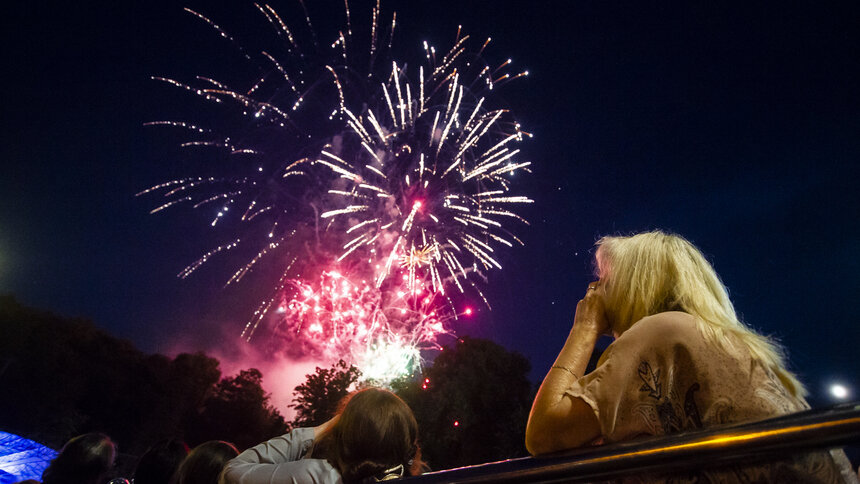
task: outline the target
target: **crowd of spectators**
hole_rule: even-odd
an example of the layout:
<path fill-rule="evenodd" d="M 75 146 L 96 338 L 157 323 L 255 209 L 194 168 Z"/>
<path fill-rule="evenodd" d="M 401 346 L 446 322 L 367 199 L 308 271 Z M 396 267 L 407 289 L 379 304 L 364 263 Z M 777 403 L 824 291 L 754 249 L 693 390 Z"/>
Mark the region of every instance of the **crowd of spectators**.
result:
<path fill-rule="evenodd" d="M 94 432 L 75 437 L 68 441 L 42 474 L 42 484 L 217 484 L 219 476 L 226 463 L 240 453 L 231 443 L 220 441 L 206 442 L 190 450 L 182 440 L 168 439 L 155 443 L 139 458 L 131 476 L 127 477 L 116 476 L 115 462 L 117 451 L 115 443 L 106 435 Z M 16 484 L 40 484 L 35 479 L 21 481 Z"/>

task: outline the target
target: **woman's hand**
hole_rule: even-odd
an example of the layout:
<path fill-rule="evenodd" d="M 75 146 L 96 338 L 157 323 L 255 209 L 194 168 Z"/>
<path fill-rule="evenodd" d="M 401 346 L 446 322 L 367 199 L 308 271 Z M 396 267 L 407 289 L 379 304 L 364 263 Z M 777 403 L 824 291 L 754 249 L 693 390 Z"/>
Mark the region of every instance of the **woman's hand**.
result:
<path fill-rule="evenodd" d="M 581 446 L 591 442 L 600 435 L 600 427 L 594 412 L 582 398 L 567 396 L 566 392 L 576 380 L 583 376 L 594 347 L 599 335 L 609 330 L 604 307 L 603 292 L 598 283 L 590 284 L 585 296 L 577 305 L 573 326 L 563 347 L 556 360 L 544 380 L 535 398 L 526 428 L 526 448 L 533 455 L 549 453 Z"/>
<path fill-rule="evenodd" d="M 574 326 L 578 325 L 584 326 L 597 332 L 597 334 L 608 334 L 610 330 L 610 326 L 606 317 L 604 301 L 604 290 L 599 281 L 596 281 L 589 284 L 588 288 L 584 297 L 577 304 L 574 320 Z"/>

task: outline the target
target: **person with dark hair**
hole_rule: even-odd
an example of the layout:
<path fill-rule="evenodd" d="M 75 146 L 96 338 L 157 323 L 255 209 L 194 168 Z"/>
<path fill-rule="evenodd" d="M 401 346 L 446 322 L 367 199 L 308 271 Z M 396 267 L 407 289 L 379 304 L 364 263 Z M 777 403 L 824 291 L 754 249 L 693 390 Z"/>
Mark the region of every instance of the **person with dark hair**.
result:
<path fill-rule="evenodd" d="M 208 441 L 194 448 L 187 456 L 179 467 L 174 480 L 175 484 L 217 484 L 219 477 L 227 462 L 236 457 L 239 453 L 233 444 L 222 441 Z"/>
<path fill-rule="evenodd" d="M 183 441 L 176 439 L 166 439 L 158 442 L 148 449 L 138 461 L 134 474 L 134 484 L 173 484 L 172 478 L 189 451 L 188 447 Z"/>
<path fill-rule="evenodd" d="M 286 482 L 301 484 L 375 482 L 420 474 L 424 469 L 418 439 L 418 425 L 410 408 L 398 397 L 389 391 L 377 388 L 369 388 L 349 394 L 341 405 L 342 410 L 333 418 L 320 426 L 312 428 L 298 428 L 247 450 L 228 463 L 221 477 L 221 484 L 267 484 L 273 482 Z"/>
<path fill-rule="evenodd" d="M 108 436 L 100 433 L 88 433 L 73 438 L 67 442 L 43 473 L 42 478 L 43 484 L 103 484 L 113 466 L 116 452 L 115 445 Z"/>

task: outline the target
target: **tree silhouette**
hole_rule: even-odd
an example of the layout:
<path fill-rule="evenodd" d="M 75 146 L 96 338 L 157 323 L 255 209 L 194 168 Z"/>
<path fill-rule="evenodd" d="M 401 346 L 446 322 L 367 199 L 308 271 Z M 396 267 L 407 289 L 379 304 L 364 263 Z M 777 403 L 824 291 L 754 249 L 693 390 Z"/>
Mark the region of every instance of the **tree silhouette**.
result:
<path fill-rule="evenodd" d="M 506 349 L 488 340 L 464 337 L 453 347 L 446 347 L 436 358 L 432 366 L 425 369 L 423 378 L 396 382 L 393 388 L 413 409 L 419 424 L 424 457 L 432 468 L 441 469 L 481 463 L 527 455 L 524 445 L 525 426 L 534 391 L 528 376 L 530 364 L 524 356 Z"/>
<path fill-rule="evenodd" d="M 248 370 L 242 370 L 237 376 L 222 379 L 205 400 L 201 412 L 194 418 L 189 419 L 186 437 L 189 444 L 193 446 L 209 440 L 226 440 L 232 442 L 240 449 L 247 448 L 286 432 L 287 427 L 283 417 L 269 403 L 270 396 L 262 389 L 262 373 L 258 370 L 253 368 Z"/>
<path fill-rule="evenodd" d="M 316 368 L 315 373 L 307 375 L 307 381 L 295 388 L 295 397 L 291 406 L 296 409 L 297 414 L 291 424 L 295 427 L 308 427 L 320 425 L 332 417 L 337 412 L 339 403 L 349 392 L 350 387 L 358 380 L 360 372 L 355 366 L 349 365 L 343 360 L 341 360 L 331 368 Z"/>
<path fill-rule="evenodd" d="M 140 455 L 153 443 L 166 438 L 187 439 L 192 445 L 208 439 L 230 440 L 241 446 L 255 444 L 285 431 L 284 419 L 268 405 L 268 397 L 261 387 L 262 375 L 256 370 L 248 370 L 235 377 L 222 379 L 218 360 L 201 353 L 181 354 L 172 359 L 158 354 L 146 355 L 127 341 L 113 337 L 87 320 L 64 317 L 20 305 L 12 296 L 0 295 L 0 386 L 5 394 L 0 400 L 0 428 L 58 449 L 72 436 L 91 431 L 101 431 L 111 436 L 126 454 Z"/>
<path fill-rule="evenodd" d="M 109 432 L 114 439 L 124 444 L 124 449 L 130 449 L 128 442 L 134 438 L 139 422 L 147 411 L 147 396 L 153 395 L 153 381 L 138 377 L 145 362 L 144 355 L 128 342 L 112 337 L 84 319 L 67 318 L 22 306 L 10 296 L 2 296 L 0 300 L 0 369 L 0 386 L 6 395 L 0 401 L 0 427 L 57 448 L 74 435 L 93 430 Z"/>

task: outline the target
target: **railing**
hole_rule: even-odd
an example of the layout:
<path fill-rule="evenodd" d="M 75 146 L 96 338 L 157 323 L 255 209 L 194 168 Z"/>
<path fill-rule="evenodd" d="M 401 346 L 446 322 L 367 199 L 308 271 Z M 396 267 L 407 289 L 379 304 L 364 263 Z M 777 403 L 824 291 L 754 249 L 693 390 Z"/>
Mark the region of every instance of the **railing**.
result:
<path fill-rule="evenodd" d="M 816 449 L 825 449 L 860 443 L 860 401 L 821 409 L 817 409 L 752 423 L 738 424 L 712 429 L 582 449 L 546 457 L 531 458 L 527 457 L 429 473 L 406 480 L 411 484 L 437 483 L 578 482 L 618 478 L 628 474 L 658 470 L 662 473 L 723 466 L 729 464 L 762 461 Z"/>

